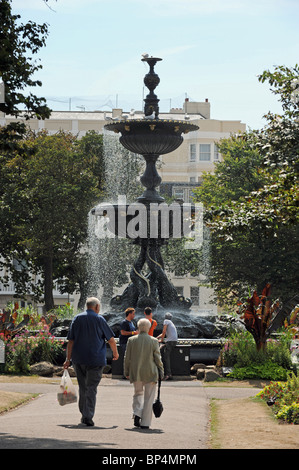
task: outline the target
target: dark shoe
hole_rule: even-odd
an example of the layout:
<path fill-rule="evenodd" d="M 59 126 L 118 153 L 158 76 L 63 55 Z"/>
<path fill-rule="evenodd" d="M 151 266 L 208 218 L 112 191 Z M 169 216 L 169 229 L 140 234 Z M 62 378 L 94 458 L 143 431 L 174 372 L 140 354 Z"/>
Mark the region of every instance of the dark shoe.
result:
<path fill-rule="evenodd" d="M 143 429 L 149 429 L 149 426 L 140 426 L 142 430 Z"/>
<path fill-rule="evenodd" d="M 138 417 L 140 416 L 134 415 L 134 426 L 136 427 L 140 427 L 140 419 L 142 418 Z"/>
<path fill-rule="evenodd" d="M 82 418 L 81 421 L 81 423 L 86 425 L 87 426 L 94 426 L 94 423 L 92 419 L 84 418 Z"/>

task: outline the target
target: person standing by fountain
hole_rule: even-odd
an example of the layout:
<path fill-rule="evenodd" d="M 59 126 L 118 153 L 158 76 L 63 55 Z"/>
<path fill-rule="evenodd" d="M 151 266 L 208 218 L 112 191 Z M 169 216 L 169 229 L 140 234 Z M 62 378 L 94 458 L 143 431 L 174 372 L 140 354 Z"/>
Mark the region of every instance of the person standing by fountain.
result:
<path fill-rule="evenodd" d="M 157 326 L 157 322 L 152 317 L 152 309 L 150 307 L 146 307 L 144 310 L 145 318 L 149 320 L 151 324 L 150 330 L 149 330 L 148 334 L 151 336 L 153 336 L 153 333 L 155 329 Z"/>
<path fill-rule="evenodd" d="M 138 333 L 135 326 L 133 322 L 133 320 L 135 316 L 135 309 L 133 308 L 127 308 L 125 311 L 125 321 L 124 319 L 120 326 L 119 345 L 124 355 L 129 337 L 138 334 Z"/>
<path fill-rule="evenodd" d="M 177 343 L 177 330 L 174 324 L 171 319 L 172 319 L 172 315 L 170 312 L 166 312 L 164 321 L 162 333 L 157 337 L 160 342 L 165 342 L 161 346 L 161 354 L 163 362 L 165 373 L 164 380 L 172 379 L 171 366 L 170 356 Z"/>
<path fill-rule="evenodd" d="M 81 423 L 90 426 L 94 426 L 93 417 L 95 412 L 97 388 L 102 377 L 102 373 L 103 369 L 106 364 L 106 339 L 111 348 L 113 355 L 113 360 L 117 360 L 119 356 L 113 332 L 103 317 L 99 315 L 100 309 L 100 302 L 96 297 L 87 298 L 87 310 L 75 316 L 71 324 L 67 337 L 68 341 L 66 359 L 64 363 L 64 369 L 68 368 L 72 359 L 78 382 L 79 388 L 79 409 L 82 415 Z"/>
<path fill-rule="evenodd" d="M 159 376 L 162 378 L 164 373 L 158 340 L 148 334 L 151 325 L 149 320 L 142 318 L 138 322 L 139 335 L 128 339 L 124 362 L 124 374 L 134 386 L 133 404 L 132 404 L 134 419 L 134 426 L 146 429 L 150 427 L 152 418 L 152 408 L 155 396 L 156 386 Z"/>

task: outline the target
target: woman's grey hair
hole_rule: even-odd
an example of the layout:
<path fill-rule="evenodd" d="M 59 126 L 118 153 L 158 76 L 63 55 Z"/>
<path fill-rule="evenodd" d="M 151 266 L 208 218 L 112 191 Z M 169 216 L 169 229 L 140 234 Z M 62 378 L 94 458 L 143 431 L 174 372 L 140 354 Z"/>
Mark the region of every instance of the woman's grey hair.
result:
<path fill-rule="evenodd" d="M 89 297 L 91 298 L 87 298 L 86 304 L 88 309 L 88 307 L 95 307 L 96 305 L 100 305 L 100 300 L 95 297 Z"/>
<path fill-rule="evenodd" d="M 138 321 L 137 325 L 139 332 L 144 332 L 148 333 L 149 330 L 151 326 L 151 322 L 147 319 L 145 318 L 143 318 Z"/>

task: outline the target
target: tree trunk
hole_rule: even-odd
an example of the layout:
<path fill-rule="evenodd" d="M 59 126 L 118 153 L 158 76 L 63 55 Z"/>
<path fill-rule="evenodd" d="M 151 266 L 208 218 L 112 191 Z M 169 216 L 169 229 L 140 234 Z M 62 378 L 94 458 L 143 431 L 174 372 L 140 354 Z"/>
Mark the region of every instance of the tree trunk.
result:
<path fill-rule="evenodd" d="M 53 287 L 53 260 L 52 256 L 49 256 L 44 258 L 44 299 L 46 313 L 47 312 L 51 310 L 54 309 Z"/>
<path fill-rule="evenodd" d="M 87 283 L 84 281 L 86 280 L 79 280 L 80 293 L 80 297 L 78 303 L 78 310 L 81 311 L 85 310 L 85 306 L 87 297 L 88 296 Z"/>

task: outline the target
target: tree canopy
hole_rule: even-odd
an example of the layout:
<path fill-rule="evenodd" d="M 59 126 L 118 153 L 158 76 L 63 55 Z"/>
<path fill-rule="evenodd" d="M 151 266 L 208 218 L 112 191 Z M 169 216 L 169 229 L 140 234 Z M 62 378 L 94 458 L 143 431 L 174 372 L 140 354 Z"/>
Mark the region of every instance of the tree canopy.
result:
<path fill-rule="evenodd" d="M 41 274 L 46 309 L 49 310 L 54 307 L 53 298 L 53 279 L 70 275 L 69 265 L 74 266 L 87 236 L 87 214 L 100 195 L 98 175 L 93 170 L 98 166 L 99 154 L 83 151 L 89 136 L 78 143 L 72 134 L 61 132 L 51 136 L 44 132 L 36 134 L 29 132 L 23 146 L 31 150 L 25 158 L 16 152 L 12 156 L 11 152 L 1 154 L 1 175 L 0 214 L 1 252 L 7 268 L 11 263 L 13 255 L 25 268 L 13 273 L 13 280 L 17 283 L 18 291 L 24 293 L 32 290 L 38 298 L 41 285 L 37 286 L 31 277 L 33 273 Z M 102 136 L 97 136 L 98 141 L 102 143 Z"/>
<path fill-rule="evenodd" d="M 196 198 L 205 204 L 205 221 L 212 231 L 211 266 L 211 282 L 221 302 L 226 304 L 231 297 L 232 291 L 236 291 L 240 296 L 248 294 L 248 289 L 262 289 L 269 281 L 273 286 L 273 294 L 284 300 L 295 294 L 298 287 L 298 278 L 296 268 L 298 261 L 298 165 L 299 136 L 298 103 L 297 96 L 299 85 L 297 64 L 294 68 L 276 67 L 274 72 L 266 71 L 259 77 L 260 81 L 269 81 L 273 92 L 279 96 L 282 103 L 283 114 L 279 116 L 270 113 L 266 114 L 267 124 L 262 130 L 248 132 L 220 142 L 219 147 L 224 161 L 216 165 L 215 175 L 204 175 L 203 184 L 196 193 Z"/>
<path fill-rule="evenodd" d="M 20 22 L 21 15 L 13 15 L 11 9 L 11 0 L 2 0 L 0 6 L 0 79 L 3 80 L 5 88 L 5 98 L 4 103 L 0 103 L 0 110 L 6 114 L 17 116 L 21 115 L 28 120 L 33 115 L 39 118 L 48 118 L 51 110 L 47 107 L 45 98 L 40 98 L 27 89 L 43 85 L 41 81 L 34 78 L 34 74 L 43 67 L 34 57 L 45 44 L 46 39 L 48 35 L 48 25 L 45 23 L 40 25 L 32 21 L 25 23 Z"/>

